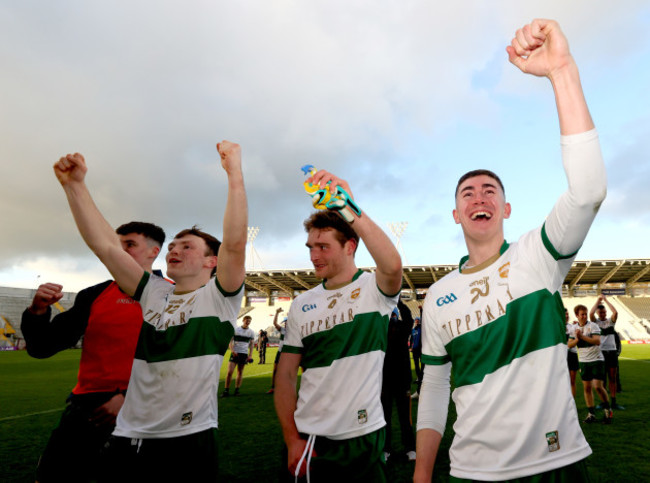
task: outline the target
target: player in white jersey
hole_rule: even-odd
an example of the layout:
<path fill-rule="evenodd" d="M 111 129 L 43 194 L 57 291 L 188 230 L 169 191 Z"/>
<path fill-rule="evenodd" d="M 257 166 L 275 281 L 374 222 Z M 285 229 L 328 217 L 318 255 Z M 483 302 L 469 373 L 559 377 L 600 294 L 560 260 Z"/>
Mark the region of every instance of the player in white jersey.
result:
<path fill-rule="evenodd" d="M 231 383 L 232 377 L 235 367 L 237 367 L 237 373 L 234 396 L 239 395 L 242 382 L 245 365 L 252 360 L 252 353 L 255 334 L 249 327 L 253 317 L 247 315 L 243 317 L 242 326 L 236 328 L 230 347 L 231 354 L 229 362 L 227 374 L 225 382 L 225 386 L 222 397 L 229 397 L 229 390 Z"/>
<path fill-rule="evenodd" d="M 140 302 L 144 317 L 125 401 L 118 417 L 114 436 L 107 449 L 109 460 L 102 481 L 213 481 L 217 479 L 217 397 L 219 370 L 233 332 L 243 293 L 247 223 L 247 203 L 241 167 L 241 153 L 238 145 L 225 141 L 216 145 L 228 180 L 227 202 L 223 222 L 223 243 L 195 228 L 181 231 L 168 246 L 167 274 L 176 284 L 151 276 L 122 249 L 119 239 L 95 205 L 85 183 L 86 166 L 84 158 L 79 153 L 63 156 L 54 166 L 55 173 L 65 192 L 75 221 L 84 240 L 108 269 L 122 290 Z"/>
<path fill-rule="evenodd" d="M 601 349 L 601 331 L 599 326 L 595 323 L 587 321 L 587 306 L 579 305 L 573 308 L 579 322 L 574 332 L 574 337 L 569 340 L 568 347 L 577 347 L 580 366 L 580 372 L 584 390 L 584 396 L 588 411 L 588 415 L 584 421 L 586 423 L 593 423 L 597 421 L 595 414 L 593 391 L 595 389 L 601 399 L 604 412 L 603 423 L 608 424 L 612 421 L 613 413 L 610 407 L 607 393 L 603 386 L 605 371 L 605 364 Z"/>
<path fill-rule="evenodd" d="M 601 349 L 605 362 L 606 378 L 608 382 L 609 393 L 612 409 L 623 410 L 626 408 L 617 404 L 616 397 L 617 392 L 618 354 L 616 343 L 615 326 L 618 317 L 618 313 L 612 304 L 607 299 L 605 295 L 601 295 L 589 312 L 589 320 L 596 323 L 601 328 Z M 607 309 L 604 304 L 607 304 L 611 313 L 610 317 L 607 316 Z"/>
<path fill-rule="evenodd" d="M 275 404 L 288 452 L 287 465 L 291 474 L 297 477 L 307 474 L 309 481 L 385 481 L 382 453 L 385 434 L 383 412 L 380 399 L 383 360 L 386 348 L 389 315 L 396 303 L 402 283 L 402 265 L 398 252 L 385 233 L 363 212 L 349 224 L 332 211 L 322 211 L 313 214 L 304 224 L 308 235 L 307 244 L 316 275 L 324 280 L 318 286 L 300 295 L 293 301 L 288 316 L 286 337 L 276 376 Z M 363 272 L 356 267 L 354 257 L 360 237 L 377 265 L 374 273 Z M 348 183 L 325 171 L 318 171 L 310 181 L 324 189 L 329 181 L 331 191 L 340 186 L 351 194 Z M 302 365 L 303 371 L 299 391 L 296 395 L 297 372 Z"/>
<path fill-rule="evenodd" d="M 444 277 L 430 288 L 423 307 L 423 361 L 425 369 L 419 404 L 415 482 L 429 482 L 446 422 L 451 370 L 454 374 L 456 411 L 455 436 L 450 451 L 450 473 L 454 478 L 476 480 L 507 480 L 539 475 L 551 478 L 583 479 L 586 472 L 584 460 L 591 452 L 581 430 L 566 368 L 566 340 L 563 309 L 559 289 L 606 193 L 605 171 L 597 135 L 583 95 L 577 67 L 558 24 L 550 20 L 537 19 L 517 31 L 507 51 L 511 62 L 524 73 L 548 77 L 553 87 L 559 117 L 563 160 L 569 188 L 558 200 L 543 225 L 525 234 L 515 243 L 505 242 L 503 224 L 512 211 L 499 178 L 489 170 L 476 170 L 461 176 L 456 189 L 454 219 L 462 228 L 468 252 L 460 261 L 459 269 Z"/>

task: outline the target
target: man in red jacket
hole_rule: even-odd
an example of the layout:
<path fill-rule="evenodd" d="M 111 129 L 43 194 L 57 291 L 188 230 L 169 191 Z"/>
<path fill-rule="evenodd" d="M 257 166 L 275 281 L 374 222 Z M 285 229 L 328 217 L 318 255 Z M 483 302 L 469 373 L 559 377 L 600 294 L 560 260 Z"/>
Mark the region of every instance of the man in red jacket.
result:
<path fill-rule="evenodd" d="M 28 353 L 34 358 L 48 358 L 62 350 L 73 347 L 83 335 L 83 346 L 77 383 L 67 401 L 67 406 L 62 415 L 58 427 L 54 429 L 37 467 L 37 481 L 44 483 L 51 481 L 88 481 L 93 479 L 100 452 L 114 428 L 117 414 L 122 406 L 129 379 L 137 341 L 143 319 L 140 305 L 120 290 L 115 281 L 109 280 L 79 292 L 71 309 L 56 315 L 50 323 L 51 306 L 63 297 L 61 285 L 50 283 L 40 285 L 29 308 L 23 313 L 21 326 Z M 165 238 L 165 232 L 157 225 L 141 222 L 130 222 L 116 229 L 124 250 L 146 270 L 151 272 L 153 262 L 159 253 Z"/>

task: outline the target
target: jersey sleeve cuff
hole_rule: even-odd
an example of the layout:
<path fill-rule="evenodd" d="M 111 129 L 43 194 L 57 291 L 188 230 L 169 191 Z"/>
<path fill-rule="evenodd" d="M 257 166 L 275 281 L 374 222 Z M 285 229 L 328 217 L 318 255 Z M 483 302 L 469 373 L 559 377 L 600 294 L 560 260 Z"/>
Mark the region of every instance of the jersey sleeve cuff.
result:
<path fill-rule="evenodd" d="M 451 361 L 448 355 L 442 356 L 434 356 L 422 354 L 421 358 L 421 362 L 428 365 L 443 365 Z"/>
<path fill-rule="evenodd" d="M 302 355 L 303 349 L 304 348 L 293 346 L 288 345 L 285 343 L 282 348 L 282 353 L 290 353 L 295 354 Z"/>
<path fill-rule="evenodd" d="M 546 249 L 556 261 L 567 259 L 574 257 L 578 253 L 579 249 L 569 254 L 564 255 L 559 253 L 553 245 L 548 236 L 546 232 L 546 223 L 544 223 L 541 230 L 541 235 L 543 243 Z"/>
<path fill-rule="evenodd" d="M 235 291 L 229 292 L 224 289 L 223 288 L 220 284 L 217 277 L 216 276 L 214 277 L 215 283 L 217 288 L 224 297 L 231 297 L 236 295 L 241 291 L 243 286 L 245 282 L 242 282 L 242 283 Z"/>

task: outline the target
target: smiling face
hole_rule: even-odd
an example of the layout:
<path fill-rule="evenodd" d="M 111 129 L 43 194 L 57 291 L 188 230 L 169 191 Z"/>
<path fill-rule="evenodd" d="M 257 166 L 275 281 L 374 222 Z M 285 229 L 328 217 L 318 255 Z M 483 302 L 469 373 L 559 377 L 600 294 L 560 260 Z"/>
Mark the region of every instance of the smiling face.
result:
<path fill-rule="evenodd" d="M 308 233 L 308 240 L 306 244 L 310 251 L 310 259 L 314 266 L 316 276 L 323 279 L 335 280 L 338 274 L 344 273 L 350 262 L 353 263 L 354 251 L 356 247 L 354 240 L 347 240 L 343 244 L 338 240 L 334 229 L 311 229 Z"/>
<path fill-rule="evenodd" d="M 208 254 L 208 248 L 205 240 L 195 235 L 186 235 L 179 238 L 175 238 L 168 246 L 168 252 L 166 256 L 167 268 L 167 276 L 176 281 L 183 278 L 203 277 L 206 270 L 209 274 L 216 265 L 217 256 Z"/>
<path fill-rule="evenodd" d="M 504 193 L 498 182 L 490 176 L 483 174 L 466 179 L 459 185 L 456 197 L 456 207 L 453 211 L 453 216 L 456 223 L 461 225 L 466 239 L 479 242 L 490 242 L 497 238 L 503 239 L 503 220 L 509 218 L 511 211 L 510 203 L 506 203 Z"/>
<path fill-rule="evenodd" d="M 586 326 L 588 315 L 586 307 L 585 309 L 579 309 L 576 311 L 577 321 L 578 319 L 578 323 L 582 328 L 585 324 Z"/>

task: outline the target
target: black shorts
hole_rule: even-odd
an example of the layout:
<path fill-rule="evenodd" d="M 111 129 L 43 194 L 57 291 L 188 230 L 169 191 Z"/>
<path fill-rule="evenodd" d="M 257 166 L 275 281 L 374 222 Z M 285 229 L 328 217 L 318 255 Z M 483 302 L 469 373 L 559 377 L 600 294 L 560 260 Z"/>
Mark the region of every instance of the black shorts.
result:
<path fill-rule="evenodd" d="M 618 355 L 616 351 L 614 350 L 610 350 L 606 351 L 602 351 L 605 361 L 605 367 L 606 369 L 617 368 L 618 366 Z"/>
<path fill-rule="evenodd" d="M 103 456 L 104 467 L 102 472 L 103 476 L 99 483 L 120 482 L 138 483 L 151 481 L 160 482 L 211 482 L 218 481 L 218 440 L 216 427 L 184 436 L 153 439 L 135 439 L 124 437 L 112 436 L 106 446 Z"/>
<path fill-rule="evenodd" d="M 585 362 L 587 363 L 580 362 L 580 369 L 581 379 L 586 382 L 596 379 L 597 380 L 603 381 L 605 377 L 605 368 L 604 361 L 595 361 L 593 362 Z"/>
<path fill-rule="evenodd" d="M 232 352 L 229 361 L 238 365 L 245 365 L 248 361 L 248 354 L 246 353 L 240 353 Z"/>
<path fill-rule="evenodd" d="M 62 414 L 57 427 L 53 430 L 47 445 L 40 458 L 36 472 L 36 480 L 45 483 L 52 481 L 61 481 L 64 475 L 66 481 L 88 481 L 97 477 L 101 451 L 114 429 L 114 425 L 106 425 L 98 428 L 89 420 L 94 410 L 113 397 L 115 393 L 95 393 L 81 396 L 71 395 Z"/>
<path fill-rule="evenodd" d="M 568 354 L 567 358 L 568 368 L 570 371 L 578 371 L 579 369 L 579 362 L 577 353 L 569 351 Z"/>

